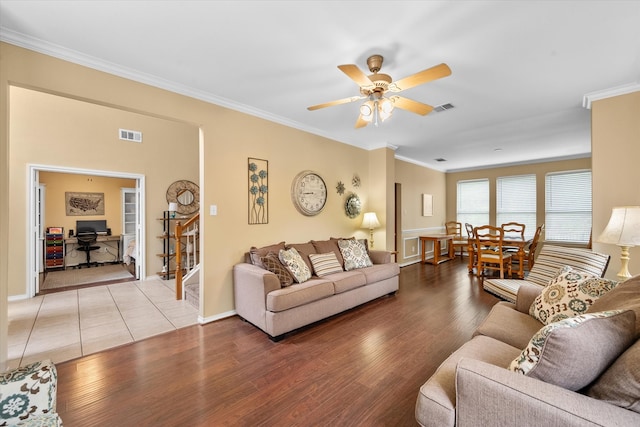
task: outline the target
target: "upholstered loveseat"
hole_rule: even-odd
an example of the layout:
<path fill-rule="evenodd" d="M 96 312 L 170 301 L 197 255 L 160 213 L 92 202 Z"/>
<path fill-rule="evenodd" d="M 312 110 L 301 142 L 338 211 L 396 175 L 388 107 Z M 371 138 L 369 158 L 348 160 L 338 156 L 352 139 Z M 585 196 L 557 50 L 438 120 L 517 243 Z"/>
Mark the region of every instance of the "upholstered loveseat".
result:
<path fill-rule="evenodd" d="M 581 280 L 588 274 L 565 267 L 545 288 L 524 282 L 519 288 L 515 304 L 504 301 L 497 303 L 469 341 L 448 357 L 420 389 L 416 405 L 416 419 L 421 426 L 478 426 L 482 425 L 557 426 L 623 426 L 640 425 L 640 282 L 640 275 L 619 284 L 592 276 L 587 280 Z"/>
<path fill-rule="evenodd" d="M 385 295 L 394 294 L 399 288 L 399 268 L 396 262 L 391 262 L 391 255 L 389 251 L 367 250 L 366 241 L 332 238 L 326 240 L 295 244 L 280 243 L 259 248 L 253 247 L 245 256 L 245 262 L 236 264 L 233 269 L 235 308 L 239 316 L 267 333 L 272 340 L 277 341 L 285 334 Z"/>
<path fill-rule="evenodd" d="M 62 421 L 56 412 L 57 372 L 55 366 L 49 359 L 38 362 L 0 373 L 0 426 L 26 426 L 55 427 L 62 426 Z"/>

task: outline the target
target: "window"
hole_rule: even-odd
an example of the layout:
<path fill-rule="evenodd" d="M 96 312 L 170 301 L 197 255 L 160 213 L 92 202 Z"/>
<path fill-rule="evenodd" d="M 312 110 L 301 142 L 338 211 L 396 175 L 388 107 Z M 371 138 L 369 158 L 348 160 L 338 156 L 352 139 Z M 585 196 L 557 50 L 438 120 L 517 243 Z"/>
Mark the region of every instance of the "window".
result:
<path fill-rule="evenodd" d="M 497 215 L 496 222 L 497 226 L 509 222 L 516 222 L 525 224 L 525 238 L 533 238 L 537 226 L 536 211 L 536 174 L 526 175 L 502 177 L 497 178 L 496 185 L 496 199 L 497 207 L 496 211 Z"/>
<path fill-rule="evenodd" d="M 546 185 L 545 192 L 546 196 L 545 223 L 545 236 L 547 241 L 577 242 L 587 243 L 591 237 L 592 219 L 592 194 L 591 171 L 570 171 L 572 172 L 551 173 L 546 175 Z"/>
<path fill-rule="evenodd" d="M 487 178 L 482 180 L 459 181 L 457 184 L 457 221 L 463 223 L 471 223 L 474 227 L 489 224 L 489 182 Z"/>

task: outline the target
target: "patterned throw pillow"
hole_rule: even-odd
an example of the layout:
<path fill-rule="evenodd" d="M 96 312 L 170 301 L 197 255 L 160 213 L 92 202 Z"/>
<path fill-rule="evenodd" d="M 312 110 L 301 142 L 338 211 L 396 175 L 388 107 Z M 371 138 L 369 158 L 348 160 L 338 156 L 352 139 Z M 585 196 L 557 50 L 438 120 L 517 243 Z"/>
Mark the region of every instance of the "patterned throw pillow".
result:
<path fill-rule="evenodd" d="M 546 325 L 570 317 L 585 313 L 595 300 L 608 292 L 616 286 L 617 282 L 594 276 L 566 266 L 559 273 L 533 302 L 529 311 L 530 315 Z"/>
<path fill-rule="evenodd" d="M 267 270 L 275 274 L 278 278 L 282 287 L 290 286 L 293 282 L 293 277 L 287 269 L 281 262 L 276 254 L 271 252 L 266 256 L 261 258 L 261 262 Z"/>
<path fill-rule="evenodd" d="M 631 310 L 615 310 L 603 312 L 580 315 L 562 320 L 545 326 L 534 335 L 525 349 L 509 366 L 509 370 L 575 391 L 584 388 L 596 379 L 621 354 L 635 341 L 635 313 Z"/>
<path fill-rule="evenodd" d="M 338 245 L 343 256 L 345 271 L 349 271 L 354 269 L 368 267 L 373 265 L 365 247 L 359 241 L 351 239 L 338 240 Z"/>
<path fill-rule="evenodd" d="M 343 271 L 342 267 L 338 261 L 336 256 L 334 252 L 328 252 L 330 253 L 316 254 L 310 254 L 309 257 L 312 263 L 316 275 L 320 277 L 335 273 L 341 272 Z"/>
<path fill-rule="evenodd" d="M 279 252 L 279 258 L 282 263 L 289 271 L 297 283 L 302 283 L 311 278 L 311 273 L 305 262 L 295 248 L 291 248 L 286 250 L 281 249 Z"/>

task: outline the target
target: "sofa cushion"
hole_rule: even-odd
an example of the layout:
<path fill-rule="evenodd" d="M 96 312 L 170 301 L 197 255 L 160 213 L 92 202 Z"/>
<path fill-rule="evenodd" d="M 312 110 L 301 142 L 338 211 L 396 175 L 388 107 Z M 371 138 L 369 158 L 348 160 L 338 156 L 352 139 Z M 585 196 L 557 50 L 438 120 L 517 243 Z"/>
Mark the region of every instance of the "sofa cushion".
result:
<path fill-rule="evenodd" d="M 328 297 L 334 294 L 334 286 L 332 282 L 328 280 L 319 278 L 314 278 L 300 284 L 294 284 L 288 287 L 272 291 L 267 294 L 267 311 L 277 312 L 304 305 L 314 301 Z"/>
<path fill-rule="evenodd" d="M 587 273 L 565 266 L 553 280 L 542 291 L 535 299 L 530 308 L 529 314 L 545 325 L 570 317 L 585 313 L 593 302 L 616 286 L 618 282 L 597 277 Z"/>
<path fill-rule="evenodd" d="M 309 255 L 317 252 L 315 248 L 311 242 L 307 242 L 309 243 L 304 243 L 286 244 L 286 249 L 295 248 L 304 261 L 307 265 L 309 271 L 313 271 L 313 267 L 309 258 Z"/>
<path fill-rule="evenodd" d="M 265 268 L 261 261 L 261 258 L 267 256 L 271 252 L 278 254 L 281 249 L 285 249 L 285 243 L 283 240 L 282 242 L 275 244 L 259 248 L 255 247 L 251 247 L 249 252 L 251 261 L 252 264 L 260 267 Z"/>
<path fill-rule="evenodd" d="M 335 293 L 338 294 L 344 292 L 363 286 L 367 284 L 367 280 L 365 274 L 360 270 L 353 270 L 348 272 L 344 271 L 328 275 L 323 278 L 333 281 Z"/>
<path fill-rule="evenodd" d="M 587 390 L 585 394 L 589 396 L 635 412 L 640 412 L 640 340 L 638 340 L 619 357 L 613 363 Z"/>
<path fill-rule="evenodd" d="M 453 353 L 440 365 L 436 371 L 420 388 L 416 404 L 415 413 L 416 420 L 422 425 L 437 426 L 455 426 L 455 421 L 456 394 L 455 385 L 456 367 L 462 358 L 470 358 L 502 367 L 506 366 L 521 350 L 492 338 L 483 336 L 477 336 L 464 344 Z"/>
<path fill-rule="evenodd" d="M 315 274 L 320 277 L 335 273 L 342 272 L 343 270 L 341 265 L 333 252 L 326 252 L 328 253 L 316 254 L 310 254 L 309 257 L 313 267 Z"/>
<path fill-rule="evenodd" d="M 264 268 L 273 273 L 277 276 L 281 286 L 283 287 L 290 286 L 294 281 L 293 277 L 287 268 L 283 265 L 278 256 L 275 253 L 271 252 L 266 256 L 261 258 L 261 261 L 264 266 Z"/>
<path fill-rule="evenodd" d="M 311 242 L 315 249 L 316 253 L 325 253 L 332 252 L 336 254 L 336 258 L 342 267 L 344 265 L 344 261 L 340 250 L 338 246 L 338 239 L 331 238 L 331 239 L 319 241 L 312 240 Z"/>
<path fill-rule="evenodd" d="M 592 306 L 587 311 L 587 313 L 594 312 L 616 310 L 625 310 L 627 309 L 634 310 L 636 314 L 636 333 L 640 337 L 640 275 L 637 275 L 619 284 L 611 291 L 594 302 Z"/>
<path fill-rule="evenodd" d="M 483 335 L 488 336 L 520 349 L 524 349 L 528 344 L 532 336 L 541 329 L 544 325 L 528 314 L 517 311 L 512 304 L 503 301 L 498 303 L 493 306 L 489 314 L 475 331 L 473 335 Z"/>
<path fill-rule="evenodd" d="M 400 271 L 399 267 L 397 263 L 388 263 L 386 264 L 377 264 L 367 267 L 357 270 L 361 272 L 366 276 L 366 283 L 370 284 L 399 275 Z"/>
<path fill-rule="evenodd" d="M 635 314 L 632 310 L 622 311 L 612 311 L 580 315 L 562 320 L 545 326 L 532 337 L 528 345 L 509 366 L 510 370 L 574 391 L 584 388 L 599 376 L 635 339 Z"/>
<path fill-rule="evenodd" d="M 295 248 L 291 248 L 289 249 L 279 251 L 279 258 L 282 263 L 289 271 L 294 279 L 298 283 L 302 283 L 311 278 L 311 271 Z"/>
<path fill-rule="evenodd" d="M 373 265 L 363 244 L 356 240 L 352 239 L 345 239 L 337 241 L 344 260 L 344 268 L 346 272 L 354 269 L 372 266 Z"/>

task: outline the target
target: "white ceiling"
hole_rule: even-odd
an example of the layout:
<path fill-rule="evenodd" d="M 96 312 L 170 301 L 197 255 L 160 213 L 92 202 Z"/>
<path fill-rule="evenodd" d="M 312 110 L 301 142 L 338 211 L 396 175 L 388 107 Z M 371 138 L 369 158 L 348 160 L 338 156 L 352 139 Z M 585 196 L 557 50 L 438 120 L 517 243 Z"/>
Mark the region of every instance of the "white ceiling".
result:
<path fill-rule="evenodd" d="M 208 101 L 363 148 L 397 147 L 395 156 L 442 171 L 447 171 L 566 158 L 590 156 L 590 111 L 582 107 L 584 94 L 640 83 L 640 1 L 210 1 L 0 1 L 0 40 Z M 397 80 L 443 62 L 452 68 L 451 76 L 401 92 L 403 96 L 435 106 L 450 102 L 456 108 L 423 116 L 400 110 L 379 127 L 354 128 L 359 102 L 308 112 L 307 106 L 358 95 L 358 86 L 336 67 L 341 64 L 355 64 L 366 72 L 366 58 L 375 52 L 384 55 L 383 71 Z"/>

